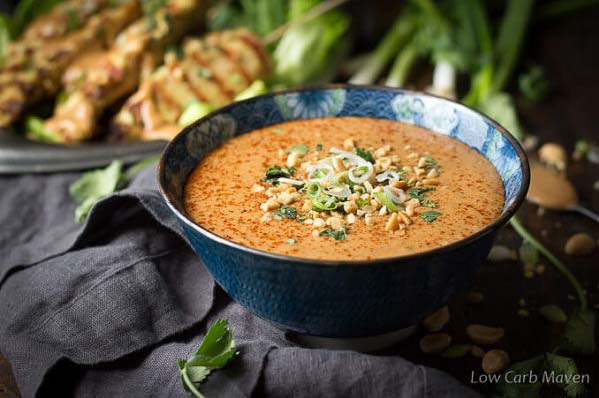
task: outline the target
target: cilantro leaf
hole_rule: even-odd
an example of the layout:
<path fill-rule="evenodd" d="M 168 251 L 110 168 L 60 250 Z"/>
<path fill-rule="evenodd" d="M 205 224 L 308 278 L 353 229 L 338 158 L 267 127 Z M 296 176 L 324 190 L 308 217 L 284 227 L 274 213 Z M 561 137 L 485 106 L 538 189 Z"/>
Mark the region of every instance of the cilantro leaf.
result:
<path fill-rule="evenodd" d="M 440 167 L 435 159 L 429 156 L 426 156 L 424 157 L 425 161 L 425 165 L 424 167 L 427 172 L 433 169 L 437 169 L 437 171 Z"/>
<path fill-rule="evenodd" d="M 113 161 L 109 166 L 104 169 L 95 170 L 83 174 L 81 178 L 76 181 L 70 186 L 69 191 L 71 197 L 75 202 L 79 204 L 75 212 L 75 219 L 77 223 L 82 223 L 86 218 L 94 204 L 99 200 L 117 190 L 123 182 L 122 165 L 121 161 Z"/>
<path fill-rule="evenodd" d="M 550 375 L 561 376 L 555 380 L 563 379 L 563 382 L 557 384 L 565 391 L 567 398 L 573 398 L 580 397 L 584 392 L 584 384 L 571 381 L 573 377 L 579 374 L 575 361 L 571 358 L 565 357 L 550 353 L 546 353 L 545 369 L 547 377 L 552 377 Z"/>
<path fill-rule="evenodd" d="M 566 323 L 560 346 L 564 351 L 573 354 L 593 354 L 596 350 L 596 330 L 595 330 L 597 319 L 596 313 L 592 310 L 577 309 L 570 317 Z"/>
<path fill-rule="evenodd" d="M 107 168 L 90 171 L 85 173 L 69 187 L 69 192 L 72 199 L 79 205 L 75 211 L 75 221 L 78 223 L 83 223 L 95 203 L 101 199 L 122 188 L 138 173 L 145 167 L 159 159 L 160 155 L 155 155 L 142 160 L 132 166 L 124 173 L 122 169 L 122 162 L 118 161 L 113 161 Z"/>
<path fill-rule="evenodd" d="M 273 214 L 278 220 L 285 218 L 294 219 L 296 219 L 297 215 L 297 210 L 295 207 L 282 205 L 277 212 L 273 212 Z"/>
<path fill-rule="evenodd" d="M 301 223 L 307 219 L 311 219 L 312 217 L 313 216 L 309 213 L 305 213 L 307 214 L 302 214 L 297 216 L 297 221 Z"/>
<path fill-rule="evenodd" d="M 316 147 L 316 151 L 320 152 L 321 150 L 322 152 L 323 146 L 322 144 L 321 144 L 317 144 Z"/>
<path fill-rule="evenodd" d="M 407 191 L 408 196 L 413 199 L 417 199 L 422 206 L 432 208 L 436 208 L 437 206 L 435 203 L 425 198 L 425 194 L 426 192 L 435 190 L 435 188 L 429 187 L 423 187 L 421 188 L 413 188 Z"/>
<path fill-rule="evenodd" d="M 346 238 L 346 231 L 345 229 L 341 230 L 337 230 L 330 228 L 320 231 L 319 235 L 325 237 L 329 237 L 333 238 L 338 241 L 344 241 Z"/>
<path fill-rule="evenodd" d="M 507 382 L 506 377 L 502 377 L 496 387 L 493 395 L 492 396 L 496 398 L 518 398 L 522 397 L 533 398 L 540 398 L 541 386 L 542 386 L 540 382 L 534 383 L 513 383 Z M 513 364 L 506 372 L 511 372 L 510 380 L 512 380 L 518 376 L 522 375 L 523 376 L 532 373 L 540 376 L 544 366 L 545 359 L 544 354 L 531 359 Z"/>
<path fill-rule="evenodd" d="M 375 163 L 375 160 L 372 152 L 368 152 L 361 148 L 357 147 L 355 150 L 357 155 L 367 161 L 373 164 Z"/>
<path fill-rule="evenodd" d="M 288 168 L 284 168 L 280 166 L 276 165 L 271 167 L 267 168 L 264 178 L 261 178 L 261 181 L 275 185 L 278 185 L 278 178 L 282 177 L 287 178 L 291 177 L 295 172 L 295 168 L 292 167 Z"/>
<path fill-rule="evenodd" d="M 430 223 L 434 221 L 439 217 L 443 214 L 442 213 L 435 211 L 426 211 L 420 214 L 422 219 L 427 222 Z"/>
<path fill-rule="evenodd" d="M 435 203 L 427 199 L 420 199 L 419 201 L 422 206 L 430 208 L 435 208 L 437 207 Z"/>
<path fill-rule="evenodd" d="M 195 397 L 204 398 L 198 389 L 198 385 L 210 374 L 212 370 L 222 368 L 238 354 L 235 343 L 232 337 L 233 330 L 229 328 L 227 320 L 217 320 L 209 329 L 200 346 L 194 355 L 186 361 L 182 359 L 178 359 L 178 363 L 182 383 L 185 390 L 191 392 Z"/>

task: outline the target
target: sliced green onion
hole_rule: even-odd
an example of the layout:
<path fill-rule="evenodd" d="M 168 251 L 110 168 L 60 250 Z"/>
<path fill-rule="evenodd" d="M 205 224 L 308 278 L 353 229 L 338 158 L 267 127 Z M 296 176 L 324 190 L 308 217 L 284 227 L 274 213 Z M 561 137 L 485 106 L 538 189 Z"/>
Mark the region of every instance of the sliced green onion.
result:
<path fill-rule="evenodd" d="M 379 182 L 383 182 L 387 180 L 392 181 L 399 181 L 400 177 L 399 175 L 400 174 L 395 171 L 391 170 L 388 170 L 376 175 L 376 181 Z"/>
<path fill-rule="evenodd" d="M 349 177 L 348 175 L 348 171 L 344 171 L 337 174 L 333 177 L 333 183 L 336 184 L 346 184 L 350 183 Z"/>
<path fill-rule="evenodd" d="M 328 181 L 334 174 L 334 170 L 332 166 L 328 164 L 324 163 L 320 163 L 312 167 L 311 167 L 308 173 L 308 180 L 312 182 L 312 181 L 321 182 Z"/>
<path fill-rule="evenodd" d="M 351 182 L 357 184 L 361 184 L 369 180 L 374 171 L 371 163 L 367 162 L 357 167 L 352 167 L 348 172 L 348 176 Z"/>
<path fill-rule="evenodd" d="M 300 186 L 304 184 L 305 183 L 301 180 L 292 179 L 283 177 L 279 177 L 278 180 L 279 183 L 287 183 L 293 185 Z"/>
<path fill-rule="evenodd" d="M 216 108 L 208 104 L 201 102 L 197 100 L 193 100 L 188 103 L 185 108 L 178 120 L 178 124 L 183 127 L 185 127 L 191 124 L 197 120 L 211 112 Z"/>
<path fill-rule="evenodd" d="M 337 206 L 337 203 L 334 197 L 324 197 L 322 196 L 312 199 L 312 210 L 317 211 L 328 211 L 335 210 Z"/>
<path fill-rule="evenodd" d="M 306 196 L 311 199 L 317 198 L 323 195 L 323 189 L 319 182 L 312 182 L 307 185 L 306 190 Z"/>
<path fill-rule="evenodd" d="M 338 155 L 344 159 L 348 160 L 352 163 L 356 165 L 364 165 L 369 164 L 371 163 L 367 161 L 361 157 L 353 153 L 346 151 L 333 147 L 330 150 L 331 153 Z"/>
<path fill-rule="evenodd" d="M 351 193 L 351 191 L 348 185 L 346 184 L 331 184 L 331 186 L 324 191 L 329 195 L 339 198 L 344 199 L 348 197 Z"/>
<path fill-rule="evenodd" d="M 391 186 L 386 186 L 383 188 L 387 197 L 393 201 L 394 203 L 399 204 L 403 203 L 407 198 L 407 196 L 405 192 L 401 189 Z"/>
<path fill-rule="evenodd" d="M 394 212 L 398 212 L 400 208 L 389 198 L 387 196 L 385 192 L 374 192 L 373 194 L 377 200 L 383 204 L 388 210 Z"/>
<path fill-rule="evenodd" d="M 308 146 L 304 144 L 297 144 L 289 149 L 289 153 L 297 153 L 303 156 L 307 154 L 309 150 Z"/>

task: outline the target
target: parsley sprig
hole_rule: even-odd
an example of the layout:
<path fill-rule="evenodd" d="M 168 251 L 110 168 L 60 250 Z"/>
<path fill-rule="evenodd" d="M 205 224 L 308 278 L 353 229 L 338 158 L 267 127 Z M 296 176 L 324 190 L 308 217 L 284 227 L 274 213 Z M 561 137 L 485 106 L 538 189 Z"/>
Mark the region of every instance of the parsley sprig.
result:
<path fill-rule="evenodd" d="M 233 329 L 229 328 L 227 320 L 217 320 L 209 329 L 196 352 L 188 360 L 180 359 L 178 361 L 180 376 L 184 389 L 193 395 L 198 398 L 205 398 L 198 389 L 199 384 L 203 382 L 212 370 L 224 368 L 238 353 L 235 343 L 232 337 Z"/>

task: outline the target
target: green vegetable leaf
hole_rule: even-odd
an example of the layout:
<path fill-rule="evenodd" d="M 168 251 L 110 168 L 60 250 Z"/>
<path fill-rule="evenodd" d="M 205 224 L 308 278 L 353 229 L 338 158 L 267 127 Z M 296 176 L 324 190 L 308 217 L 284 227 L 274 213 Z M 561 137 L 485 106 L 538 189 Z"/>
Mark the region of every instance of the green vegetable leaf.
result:
<path fill-rule="evenodd" d="M 490 117 L 498 122 L 504 127 L 518 140 L 522 140 L 524 136 L 524 130 L 520 124 L 515 105 L 511 96 L 504 92 L 499 92 L 488 96 L 479 106 L 479 109 Z"/>
<path fill-rule="evenodd" d="M 191 100 L 186 106 L 179 118 L 177 122 L 179 126 L 185 127 L 193 123 L 197 120 L 211 112 L 216 108 L 206 103 L 196 100 Z"/>
<path fill-rule="evenodd" d="M 322 152 L 323 146 L 322 144 L 321 144 L 317 144 L 316 147 L 316 151 L 320 152 L 321 150 Z"/>
<path fill-rule="evenodd" d="M 86 218 L 93 205 L 99 200 L 117 190 L 122 180 L 122 163 L 119 161 L 113 161 L 107 168 L 91 171 L 83 174 L 81 178 L 73 183 L 69 189 L 70 195 L 75 202 L 79 204 L 75 212 L 75 219 L 77 223 L 82 223 Z"/>
<path fill-rule="evenodd" d="M 579 309 L 572 313 L 565 326 L 560 348 L 569 353 L 574 354 L 585 354 L 589 355 L 596 352 L 596 331 L 597 315 L 595 311 L 588 309 Z"/>
<path fill-rule="evenodd" d="M 291 167 L 292 168 L 284 168 L 280 166 L 277 165 L 270 167 L 266 170 L 265 174 L 265 178 L 262 178 L 261 181 L 275 185 L 278 185 L 278 178 L 282 177 L 287 178 L 291 177 L 295 173 L 295 168 Z"/>
<path fill-rule="evenodd" d="M 429 223 L 433 222 L 442 215 L 442 213 L 435 211 L 426 211 L 420 214 L 422 219 L 427 222 Z"/>
<path fill-rule="evenodd" d="M 492 396 L 496 398 L 519 398 L 523 397 L 530 398 L 541 398 L 540 394 L 542 385 L 540 382 L 534 383 L 513 383 L 507 382 L 506 377 L 502 377 L 496 387 L 493 395 Z M 506 372 L 511 372 L 510 380 L 514 380 L 515 377 L 527 375 L 531 373 L 539 375 L 544 368 L 545 358 L 544 354 L 531 359 L 513 364 Z"/>
<path fill-rule="evenodd" d="M 87 217 L 91 209 L 96 202 L 121 188 L 141 170 L 158 159 L 160 155 L 156 155 L 144 159 L 130 167 L 126 172 L 122 172 L 122 162 L 118 161 L 113 161 L 108 167 L 84 173 L 82 176 L 69 187 L 69 192 L 72 199 L 79 205 L 75 211 L 75 221 L 78 223 L 83 223 Z"/>
<path fill-rule="evenodd" d="M 67 32 L 72 32 L 80 28 L 81 24 L 81 19 L 79 15 L 79 13 L 77 9 L 76 9 L 71 8 L 66 10 L 67 20 L 66 29 L 67 27 Z"/>
<path fill-rule="evenodd" d="M 297 215 L 297 210 L 295 207 L 289 206 L 284 206 L 284 205 L 280 207 L 278 211 L 272 213 L 276 219 L 282 220 L 284 218 L 292 219 L 296 219 Z"/>
<path fill-rule="evenodd" d="M 319 235 L 325 237 L 329 237 L 333 238 L 338 241 L 342 241 L 346 240 L 346 231 L 345 229 L 341 230 L 337 230 L 329 228 L 320 232 Z"/>
<path fill-rule="evenodd" d="M 435 208 L 437 207 L 435 203 L 427 199 L 420 199 L 419 201 L 422 206 L 430 208 Z"/>
<path fill-rule="evenodd" d="M 572 381 L 574 376 L 579 375 L 579 373 L 575 361 L 571 358 L 561 356 L 550 353 L 546 353 L 545 369 L 548 374 L 548 378 L 552 374 L 558 376 L 565 381 L 558 384 L 564 391 L 568 398 L 574 398 L 582 396 L 584 392 L 584 384 Z"/>
<path fill-rule="evenodd" d="M 45 127 L 43 119 L 34 116 L 30 116 L 25 119 L 26 133 L 27 138 L 38 141 L 47 142 L 53 142 L 55 143 L 60 142 L 60 137 L 55 133 L 49 130 Z"/>
<path fill-rule="evenodd" d="M 420 200 L 424 198 L 424 195 L 426 192 L 435 190 L 434 188 L 428 187 L 425 187 L 421 188 L 413 188 L 407 191 L 408 197 Z"/>
<path fill-rule="evenodd" d="M 259 95 L 264 94 L 268 91 L 264 80 L 256 80 L 249 86 L 235 97 L 234 101 L 239 101 L 251 98 Z"/>
<path fill-rule="evenodd" d="M 303 156 L 307 154 L 309 150 L 308 146 L 304 144 L 297 144 L 289 149 L 288 153 L 297 153 Z"/>
<path fill-rule="evenodd" d="M 520 91 L 524 96 L 527 99 L 533 102 L 539 102 L 545 98 L 549 91 L 549 84 L 546 78 L 544 70 L 541 66 L 536 65 L 531 67 L 527 73 L 520 75 L 518 82 Z"/>
<path fill-rule="evenodd" d="M 217 320 L 209 329 L 200 346 L 194 355 L 186 361 L 181 359 L 177 360 L 184 389 L 190 392 L 196 397 L 203 398 L 203 396 L 198 389 L 199 384 L 215 369 L 220 369 L 227 365 L 238 354 L 235 343 L 232 337 L 233 330 L 229 328 L 227 320 Z"/>
<path fill-rule="evenodd" d="M 333 78 L 340 62 L 348 47 L 348 40 L 349 18 L 342 12 L 335 10 L 326 13 L 310 21 L 290 27 L 280 40 L 273 54 L 274 69 L 273 78 L 275 83 L 287 86 L 295 86 L 307 83 L 325 82 Z"/>
<path fill-rule="evenodd" d="M 408 196 L 413 199 L 417 199 L 422 206 L 430 208 L 435 208 L 437 207 L 435 203 L 425 198 L 425 194 L 426 192 L 435 190 L 435 188 L 429 187 L 424 187 L 422 188 L 413 188 L 407 191 Z"/>
<path fill-rule="evenodd" d="M 20 0 L 18 3 L 13 13 L 11 28 L 11 37 L 14 39 L 18 38 L 27 25 L 37 17 L 46 13 L 63 0 Z"/>
<path fill-rule="evenodd" d="M 10 31 L 10 18 L 6 15 L 0 12 L 0 67 L 2 67 L 4 62 L 4 58 L 9 45 L 11 40 Z"/>
<path fill-rule="evenodd" d="M 375 163 L 375 160 L 372 152 L 368 152 L 361 148 L 356 148 L 355 150 L 357 155 L 367 161 L 373 164 Z"/>

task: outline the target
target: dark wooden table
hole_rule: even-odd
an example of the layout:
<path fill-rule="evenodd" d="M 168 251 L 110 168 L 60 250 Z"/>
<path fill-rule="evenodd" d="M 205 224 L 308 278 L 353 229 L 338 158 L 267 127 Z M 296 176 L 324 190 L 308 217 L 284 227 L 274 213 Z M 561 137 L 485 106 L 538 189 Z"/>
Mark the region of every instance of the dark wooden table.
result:
<path fill-rule="evenodd" d="M 522 64 L 537 63 L 545 67 L 552 89 L 550 97 L 540 104 L 518 103 L 522 118 L 529 132 L 538 136 L 542 142 L 556 141 L 571 152 L 577 139 L 599 140 L 599 50 L 599 9 L 595 8 L 559 19 L 535 23 L 522 58 Z M 450 305 L 452 319 L 447 329 L 457 342 L 468 342 L 463 329 L 471 322 L 504 327 L 507 335 L 497 347 L 506 350 L 514 361 L 523 360 L 552 349 L 560 335 L 562 326 L 549 323 L 535 311 L 544 304 L 557 304 L 567 310 L 574 308 L 573 291 L 567 281 L 545 261 L 546 272 L 531 279 L 524 278 L 521 265 L 515 262 L 489 263 L 483 265 L 475 278 L 474 287 L 483 293 L 485 299 L 478 305 L 469 304 L 463 295 L 454 298 Z M 519 214 L 530 230 L 569 266 L 585 287 L 592 305 L 599 305 L 599 251 L 588 257 L 571 257 L 564 254 L 563 246 L 569 236 L 577 232 L 585 232 L 599 238 L 599 226 L 580 215 L 548 212 L 539 217 L 536 206 L 525 204 Z M 448 372 L 465 383 L 469 383 L 472 372 L 481 373 L 480 360 L 469 356 L 459 359 L 452 359 L 423 355 L 417 347 L 421 332 L 395 348 L 392 352 L 415 362 L 429 365 Z M 589 207 L 599 212 L 599 190 L 593 190 L 593 183 L 599 179 L 599 166 L 586 161 L 571 162 L 568 168 L 568 175 L 576 185 L 582 200 Z M 575 357 L 580 372 L 590 374 L 589 396 L 599 397 L 599 355 Z M 16 397 L 18 392 L 8 364 L 0 354 L 0 398 Z M 508 226 L 500 234 L 497 242 L 515 248 L 519 246 L 520 240 Z M 526 301 L 530 315 L 526 317 L 517 315 L 521 298 Z"/>

